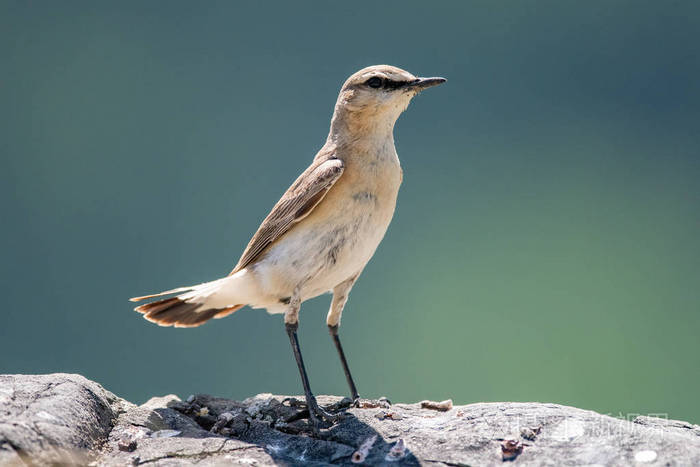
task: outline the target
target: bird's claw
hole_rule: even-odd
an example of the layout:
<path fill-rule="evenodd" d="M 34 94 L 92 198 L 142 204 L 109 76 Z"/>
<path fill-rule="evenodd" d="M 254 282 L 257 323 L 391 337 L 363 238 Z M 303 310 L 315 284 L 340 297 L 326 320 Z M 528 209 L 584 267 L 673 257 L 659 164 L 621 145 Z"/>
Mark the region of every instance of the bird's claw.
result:
<path fill-rule="evenodd" d="M 316 435 L 321 435 L 321 429 L 329 428 L 340 420 L 344 414 L 341 413 L 333 414 L 325 410 L 319 406 L 315 398 L 312 398 L 307 405 L 309 417 L 313 430 Z"/>
<path fill-rule="evenodd" d="M 321 420 L 325 422 L 333 424 L 340 420 L 342 418 L 342 414 L 332 414 L 319 406 L 315 398 L 310 401 L 308 408 L 311 419 Z"/>

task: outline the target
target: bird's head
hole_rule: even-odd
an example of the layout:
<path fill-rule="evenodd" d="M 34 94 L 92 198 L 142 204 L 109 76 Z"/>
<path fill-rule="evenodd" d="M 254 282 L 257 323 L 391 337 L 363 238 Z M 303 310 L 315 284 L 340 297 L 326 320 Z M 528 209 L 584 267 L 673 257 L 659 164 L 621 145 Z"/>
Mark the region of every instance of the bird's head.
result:
<path fill-rule="evenodd" d="M 402 112 L 406 109 L 412 98 L 424 89 L 444 83 L 447 79 L 439 77 L 421 78 L 397 67 L 386 65 L 375 65 L 363 69 L 350 76 L 344 83 L 339 95 L 335 109 L 335 116 L 358 123 L 377 125 L 386 124 L 391 127 Z"/>

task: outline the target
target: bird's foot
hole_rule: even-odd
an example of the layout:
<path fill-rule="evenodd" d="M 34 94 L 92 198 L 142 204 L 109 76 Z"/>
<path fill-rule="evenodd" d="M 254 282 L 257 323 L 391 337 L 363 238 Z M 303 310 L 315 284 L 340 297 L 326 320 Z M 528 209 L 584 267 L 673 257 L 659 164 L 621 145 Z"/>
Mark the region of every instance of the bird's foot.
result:
<path fill-rule="evenodd" d="M 345 409 L 349 408 L 351 402 L 349 397 L 332 404 L 325 409 L 320 406 L 314 396 L 305 400 L 301 400 L 296 398 L 287 398 L 282 402 L 292 407 L 302 409 L 292 418 L 295 420 L 308 417 L 311 427 L 316 436 L 322 435 L 321 429 L 327 429 L 337 422 L 342 419 Z M 341 411 L 338 413 L 333 413 L 337 411 Z"/>
<path fill-rule="evenodd" d="M 333 414 L 325 410 L 321 407 L 318 404 L 315 397 L 312 396 L 307 402 L 307 406 L 309 411 L 309 415 L 312 422 L 314 426 L 318 426 L 320 421 L 328 423 L 333 424 L 339 421 L 342 417 L 342 413 Z"/>

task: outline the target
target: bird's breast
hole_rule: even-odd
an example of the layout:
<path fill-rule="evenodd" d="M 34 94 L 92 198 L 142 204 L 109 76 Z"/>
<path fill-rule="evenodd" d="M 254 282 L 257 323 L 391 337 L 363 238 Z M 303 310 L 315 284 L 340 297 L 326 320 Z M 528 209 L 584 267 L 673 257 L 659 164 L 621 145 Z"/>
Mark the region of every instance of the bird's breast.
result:
<path fill-rule="evenodd" d="M 398 164 L 378 170 L 371 166 L 365 171 L 353 171 L 350 164 L 341 177 L 310 215 L 287 232 L 282 239 L 270 248 L 258 269 L 263 274 L 269 290 L 299 288 L 303 300 L 319 295 L 360 272 L 371 258 L 386 232 L 394 212 L 401 176 L 400 168 Z"/>

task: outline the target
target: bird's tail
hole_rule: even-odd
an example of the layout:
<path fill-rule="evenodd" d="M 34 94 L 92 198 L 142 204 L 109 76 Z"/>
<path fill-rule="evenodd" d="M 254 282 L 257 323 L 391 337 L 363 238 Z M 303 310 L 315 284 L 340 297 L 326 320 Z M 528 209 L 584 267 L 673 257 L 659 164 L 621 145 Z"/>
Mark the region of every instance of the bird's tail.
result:
<path fill-rule="evenodd" d="M 161 299 L 136 307 L 135 311 L 144 314 L 144 318 L 161 326 L 190 327 L 196 327 L 213 318 L 218 319 L 229 315 L 246 305 L 227 300 L 227 290 L 233 276 L 221 279 L 189 287 L 182 287 L 151 295 L 131 298 L 130 301 L 135 302 L 151 298 L 175 294 L 180 294 L 174 297 Z"/>

